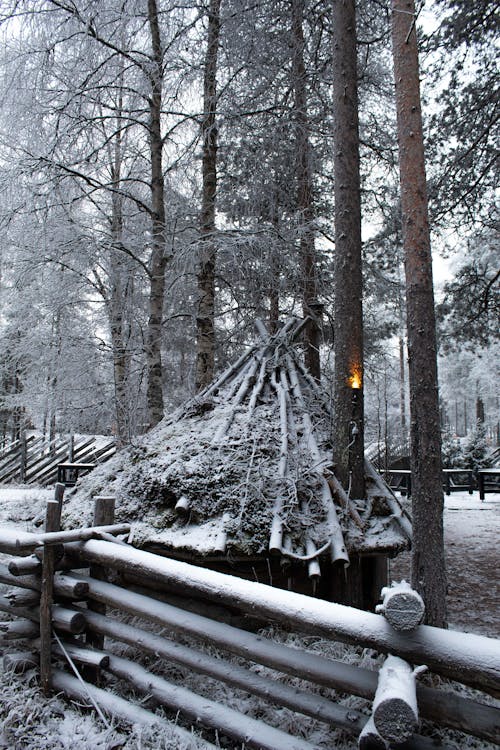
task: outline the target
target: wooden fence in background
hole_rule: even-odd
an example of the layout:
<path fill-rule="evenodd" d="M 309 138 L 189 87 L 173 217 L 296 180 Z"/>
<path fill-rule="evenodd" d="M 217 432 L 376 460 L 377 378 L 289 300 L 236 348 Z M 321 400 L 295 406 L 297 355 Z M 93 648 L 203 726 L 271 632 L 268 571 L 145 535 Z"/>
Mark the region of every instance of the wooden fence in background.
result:
<path fill-rule="evenodd" d="M 41 436 L 29 435 L 17 440 L 4 444 L 0 451 L 0 484 L 7 483 L 16 483 L 43 485 L 52 485 L 58 480 L 58 464 L 66 462 L 102 463 L 112 456 L 116 450 L 115 440 L 105 440 L 91 436 L 73 437 L 59 437 L 51 442 Z"/>
<path fill-rule="evenodd" d="M 497 742 L 500 735 L 500 709 L 484 696 L 467 697 L 452 687 L 451 680 L 497 698 L 500 694 L 500 642 L 494 639 L 420 625 L 401 631 L 387 615 L 387 592 L 384 601 L 384 616 L 247 581 L 133 548 L 124 541 L 131 527 L 114 523 L 114 498 L 96 498 L 93 528 L 59 531 L 64 486 L 56 484 L 55 498 L 47 504 L 45 533 L 33 533 L 0 528 L 0 552 L 12 557 L 0 566 L 0 581 L 12 587 L 0 598 L 0 610 L 9 613 L 10 619 L 0 623 L 0 645 L 12 649 L 4 658 L 4 665 L 39 668 L 44 691 L 57 690 L 128 722 L 152 723 L 164 721 L 135 703 L 97 686 L 106 672 L 129 684 L 134 694 L 145 694 L 189 722 L 197 723 L 250 748 L 269 750 L 315 750 L 313 737 L 296 736 L 157 675 L 161 660 L 215 680 L 259 698 L 265 705 L 274 704 L 341 729 L 353 737 L 353 748 L 387 748 L 391 741 L 408 750 L 447 749 L 446 740 L 436 744 L 432 738 L 418 734 L 418 715 L 432 726 L 457 730 L 485 741 Z M 274 623 L 317 638 L 319 642 L 340 641 L 389 655 L 381 671 L 335 660 L 323 654 L 289 646 L 242 627 L 242 617 L 258 618 L 260 624 Z M 373 700 L 371 717 L 322 694 L 311 685 Z M 113 642 L 127 644 L 153 657 L 154 673 L 136 662 L 113 653 Z M 426 667 L 441 679 L 417 685 L 408 662 Z M 384 681 L 394 664 L 404 672 L 397 675 L 395 693 Z M 191 735 L 179 726 L 169 726 L 184 742 Z M 289 683 L 288 675 L 302 680 L 300 687 Z M 212 749 L 213 734 L 201 744 Z M 408 686 L 400 688 L 407 668 Z M 120 613 L 138 618 L 131 624 Z M 67 672 L 67 661 L 80 677 Z M 273 671 L 256 670 L 256 663 Z"/>

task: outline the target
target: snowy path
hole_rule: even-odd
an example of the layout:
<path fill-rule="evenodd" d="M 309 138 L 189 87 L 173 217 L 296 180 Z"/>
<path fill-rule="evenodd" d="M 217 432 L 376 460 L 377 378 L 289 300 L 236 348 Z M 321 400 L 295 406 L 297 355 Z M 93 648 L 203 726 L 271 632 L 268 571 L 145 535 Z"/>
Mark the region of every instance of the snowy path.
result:
<path fill-rule="evenodd" d="M 500 629 L 498 583 L 500 528 L 500 494 L 487 494 L 484 502 L 480 501 L 477 491 L 471 496 L 464 492 L 445 497 L 444 527 L 445 531 L 445 548 L 448 582 L 448 617 L 450 627 L 493 637 L 500 638 Z M 391 577 L 397 580 L 402 577 L 409 577 L 409 554 L 405 554 L 391 562 Z"/>

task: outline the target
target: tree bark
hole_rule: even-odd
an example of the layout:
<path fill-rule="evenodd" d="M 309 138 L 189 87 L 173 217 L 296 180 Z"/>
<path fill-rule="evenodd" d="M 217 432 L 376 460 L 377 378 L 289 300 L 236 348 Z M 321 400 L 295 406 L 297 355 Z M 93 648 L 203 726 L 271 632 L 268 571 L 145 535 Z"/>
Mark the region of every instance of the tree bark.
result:
<path fill-rule="evenodd" d="M 122 108 L 121 100 L 122 96 L 120 91 L 118 106 L 118 125 L 113 145 L 113 160 L 111 166 L 112 185 L 117 189 L 111 193 L 111 243 L 110 266 L 110 290 L 107 305 L 110 329 L 113 363 L 116 430 L 119 446 L 128 443 L 130 439 L 130 423 L 128 389 L 129 379 L 129 363 L 125 335 L 124 306 L 124 297 L 126 292 L 123 282 L 123 270 L 120 255 L 120 251 L 123 241 L 123 197 L 118 191 L 121 185 L 122 153 L 122 138 L 119 124 Z"/>
<path fill-rule="evenodd" d="M 215 213 L 217 182 L 217 131 L 216 118 L 217 96 L 216 79 L 220 24 L 220 10 L 221 0 L 210 0 L 208 12 L 208 32 L 204 71 L 204 111 L 201 129 L 203 142 L 202 169 L 202 199 L 200 217 L 200 245 L 199 266 L 197 278 L 199 296 L 197 318 L 197 342 L 196 387 L 199 391 L 208 385 L 214 378 L 215 338 L 215 274 L 216 254 L 215 231 Z"/>
<path fill-rule="evenodd" d="M 161 350 L 163 309 L 165 286 L 165 273 L 168 260 L 166 253 L 163 159 L 163 142 L 161 132 L 162 89 L 163 77 L 163 54 L 159 24 L 157 4 L 156 0 L 148 0 L 148 17 L 152 46 L 151 71 L 150 75 L 151 87 L 149 102 L 150 117 L 149 136 L 151 168 L 152 246 L 149 271 L 150 277 L 149 314 L 147 332 L 146 352 L 148 384 L 147 392 L 148 422 L 150 427 L 154 426 L 162 419 L 164 410 L 163 391 L 163 372 Z"/>
<path fill-rule="evenodd" d="M 337 476 L 352 497 L 365 497 L 364 468 L 363 359 L 362 271 L 361 266 L 361 226 L 358 111 L 355 0 L 333 0 L 333 86 L 334 102 L 335 256 L 335 325 L 334 340 L 335 367 L 334 462 Z"/>
<path fill-rule="evenodd" d="M 315 254 L 315 243 L 313 227 L 314 217 L 311 157 L 311 148 L 309 136 L 309 124 L 307 98 L 307 75 L 304 59 L 304 42 L 303 25 L 304 0 L 292 0 L 291 7 L 292 71 L 292 82 L 294 93 L 294 107 L 296 151 L 297 207 L 299 217 L 300 249 L 302 281 L 302 296 L 303 316 L 311 318 L 304 330 L 305 362 L 310 373 L 318 380 L 320 379 L 320 358 L 319 354 L 320 336 L 320 327 L 317 317 L 319 313 L 317 301 L 317 270 Z"/>
<path fill-rule="evenodd" d="M 446 621 L 446 582 L 443 537 L 443 504 L 440 427 L 437 374 L 435 320 L 429 224 L 428 219 L 417 43 L 415 24 L 415 9 L 413 0 L 392 0 L 392 29 L 400 171 L 403 237 L 405 264 L 410 394 L 412 495 L 413 518 L 412 585 L 423 597 L 426 607 L 426 622 L 444 628 Z"/>

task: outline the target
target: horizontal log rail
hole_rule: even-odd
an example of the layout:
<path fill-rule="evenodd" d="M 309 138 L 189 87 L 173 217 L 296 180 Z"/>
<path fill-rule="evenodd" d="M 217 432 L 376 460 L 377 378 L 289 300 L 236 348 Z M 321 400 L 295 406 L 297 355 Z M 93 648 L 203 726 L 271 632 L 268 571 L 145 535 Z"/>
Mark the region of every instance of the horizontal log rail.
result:
<path fill-rule="evenodd" d="M 116 536 L 130 533 L 131 528 L 130 524 L 113 524 L 107 526 L 93 527 L 64 531 L 49 532 L 37 534 L 28 532 L 20 532 L 10 529 L 0 529 L 0 551 L 10 554 L 28 555 L 38 548 L 47 545 L 53 545 L 86 540 L 106 534 Z"/>
<path fill-rule="evenodd" d="M 395 653 L 415 663 L 425 663 L 432 671 L 496 696 L 500 696 L 500 644 L 497 640 L 478 635 L 445 630 L 422 625 L 409 634 L 394 631 L 384 617 L 335 603 L 327 602 L 188 564 L 184 562 L 157 556 L 145 551 L 97 540 L 92 540 L 72 546 L 71 554 L 99 564 L 138 576 L 145 580 L 153 580 L 165 587 L 238 608 L 243 612 L 269 620 L 286 622 L 300 632 L 319 635 L 328 639 L 372 648 L 384 653 Z"/>
<path fill-rule="evenodd" d="M 9 619 L 0 623 L 0 645 L 10 650 L 5 659 L 14 670 L 43 662 L 42 682 L 48 689 L 57 689 L 110 712 L 114 716 L 149 725 L 163 720 L 121 698 L 104 692 L 84 679 L 98 681 L 103 670 L 129 682 L 135 692 L 150 695 L 160 704 L 250 747 L 271 750 L 314 750 L 310 738 L 300 738 L 177 685 L 102 647 L 106 638 L 129 645 L 164 661 L 229 685 L 265 701 L 306 716 L 359 737 L 359 747 L 369 747 L 379 730 L 390 735 L 392 703 L 384 703 L 384 722 L 376 712 L 379 672 L 329 658 L 323 654 L 300 650 L 219 621 L 210 607 L 228 606 L 254 618 L 290 625 L 298 632 L 373 649 L 419 665 L 424 664 L 435 673 L 498 697 L 500 690 L 500 643 L 491 638 L 421 626 L 399 633 L 386 617 L 240 579 L 136 549 L 112 537 L 130 533 L 130 525 L 110 523 L 108 516 L 94 514 L 94 526 L 82 529 L 33 533 L 0 528 L 0 552 L 15 556 L 8 564 L 0 562 L 0 582 L 11 588 L 0 596 L 0 611 L 8 613 Z M 493 743 L 500 735 L 500 711 L 497 707 L 441 688 L 416 683 L 415 692 L 421 718 Z M 365 710 L 353 710 L 312 688 L 310 684 L 373 701 L 377 728 L 370 727 Z M 138 624 L 130 625 L 120 620 L 120 611 L 160 625 L 170 633 L 168 638 Z M 405 745 L 406 750 L 429 750 L 435 745 L 430 738 L 413 733 Z M 186 596 L 207 602 L 208 617 L 182 608 Z M 49 549 L 54 559 L 48 587 L 39 561 Z M 81 669 L 85 679 L 72 677 L 54 666 L 69 658 L 74 669 Z M 49 594 L 53 603 L 49 603 L 50 621 L 55 640 L 47 640 L 47 616 L 40 604 Z M 302 680 L 300 689 L 287 683 L 281 675 L 291 675 Z M 180 592 L 181 607 L 160 600 Z M 176 642 L 177 636 L 193 638 L 199 646 Z M 115 570 L 114 584 L 100 579 Z M 179 738 L 191 737 L 188 731 L 177 726 Z M 246 665 L 229 660 L 231 654 L 244 658 Z M 271 669 L 271 673 L 255 671 L 255 663 Z M 416 727 L 409 721 L 408 736 Z M 86 643 L 75 637 L 85 633 Z M 62 494 L 55 498 L 62 505 Z M 221 650 L 215 657 L 213 647 Z"/>

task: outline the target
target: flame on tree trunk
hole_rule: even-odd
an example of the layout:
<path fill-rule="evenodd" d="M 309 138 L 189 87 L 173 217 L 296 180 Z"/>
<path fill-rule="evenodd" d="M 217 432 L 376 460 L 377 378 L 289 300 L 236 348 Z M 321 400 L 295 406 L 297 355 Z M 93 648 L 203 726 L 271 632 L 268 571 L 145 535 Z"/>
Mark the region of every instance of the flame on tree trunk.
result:
<path fill-rule="evenodd" d="M 415 8 L 413 0 L 392 0 L 392 33 L 399 151 L 403 239 L 405 262 L 410 398 L 413 531 L 412 562 L 412 584 L 424 599 L 428 623 L 440 627 L 446 624 L 446 584 L 443 537 L 443 504 L 440 426 L 437 375 L 435 320 L 429 224 L 428 219 L 417 43 L 415 24 Z"/>
<path fill-rule="evenodd" d="M 337 475 L 352 497 L 363 497 L 365 493 L 364 470 L 363 391 L 363 328 L 362 307 L 361 228 L 358 113 L 355 0 L 335 0 L 333 4 L 333 60 L 334 129 L 335 227 L 335 326 L 334 341 L 335 363 L 335 412 L 333 429 L 334 451 L 333 457 Z"/>

